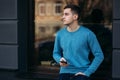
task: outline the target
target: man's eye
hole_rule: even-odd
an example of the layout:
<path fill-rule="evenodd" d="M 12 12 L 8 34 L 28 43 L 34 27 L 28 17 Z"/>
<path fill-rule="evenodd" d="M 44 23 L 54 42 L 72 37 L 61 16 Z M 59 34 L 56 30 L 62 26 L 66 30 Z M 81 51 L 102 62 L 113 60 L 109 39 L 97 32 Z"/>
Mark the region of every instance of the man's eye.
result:
<path fill-rule="evenodd" d="M 63 14 L 66 15 L 68 15 L 68 13 Z"/>

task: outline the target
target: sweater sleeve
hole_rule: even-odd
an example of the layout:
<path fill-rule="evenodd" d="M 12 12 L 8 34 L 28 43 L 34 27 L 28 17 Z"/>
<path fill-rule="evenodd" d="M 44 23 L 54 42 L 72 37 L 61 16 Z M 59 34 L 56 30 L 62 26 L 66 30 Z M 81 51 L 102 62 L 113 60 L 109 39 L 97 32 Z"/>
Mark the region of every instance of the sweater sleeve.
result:
<path fill-rule="evenodd" d="M 94 58 L 91 64 L 88 69 L 84 72 L 87 76 L 89 76 L 93 73 L 95 72 L 102 62 L 104 58 L 104 56 L 98 41 L 94 33 L 92 32 L 90 32 L 88 36 L 88 44 L 94 56 Z"/>
<path fill-rule="evenodd" d="M 58 64 L 60 60 L 60 59 L 62 56 L 61 57 L 62 53 L 62 50 L 60 44 L 60 38 L 57 33 L 55 40 L 53 53 L 53 57 Z"/>

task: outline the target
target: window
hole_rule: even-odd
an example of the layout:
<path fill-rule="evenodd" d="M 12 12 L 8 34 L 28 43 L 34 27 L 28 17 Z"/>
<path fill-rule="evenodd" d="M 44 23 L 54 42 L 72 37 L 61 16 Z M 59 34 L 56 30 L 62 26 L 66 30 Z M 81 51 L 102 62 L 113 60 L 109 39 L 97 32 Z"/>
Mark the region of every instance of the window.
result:
<path fill-rule="evenodd" d="M 39 27 L 39 32 L 43 32 L 44 34 L 45 30 L 45 27 Z"/>
<path fill-rule="evenodd" d="M 41 4 L 40 2 L 38 6 L 39 10 L 39 15 L 42 16 L 40 15 L 45 15 L 46 11 L 45 3 L 43 1 Z"/>
<path fill-rule="evenodd" d="M 56 2 L 54 5 L 54 14 L 56 15 L 60 15 L 61 13 L 62 3 L 60 2 Z"/>
<path fill-rule="evenodd" d="M 55 11 L 55 12 L 59 14 L 60 12 L 61 14 L 61 4 L 56 4 Z"/>

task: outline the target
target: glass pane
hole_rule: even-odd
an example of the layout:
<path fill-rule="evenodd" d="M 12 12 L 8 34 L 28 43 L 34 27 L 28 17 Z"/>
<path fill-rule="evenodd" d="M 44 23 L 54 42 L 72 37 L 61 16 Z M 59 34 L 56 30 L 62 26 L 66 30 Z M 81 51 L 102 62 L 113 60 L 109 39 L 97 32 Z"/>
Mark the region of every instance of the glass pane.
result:
<path fill-rule="evenodd" d="M 105 56 L 105 59 L 101 68 L 105 71 L 109 73 L 109 72 L 111 69 L 111 64 L 112 44 L 112 6 L 112 0 L 35 0 L 35 21 L 34 19 L 35 25 L 35 51 L 35 55 L 37 55 L 37 71 L 47 74 L 47 73 L 51 73 L 58 74 L 59 72 L 59 64 L 57 64 L 54 60 L 52 56 L 53 52 L 54 42 L 56 32 L 65 26 L 62 23 L 61 18 L 63 9 L 66 4 L 75 4 L 80 6 L 82 10 L 80 24 L 85 26 L 93 31 L 96 35 L 99 41 Z M 104 73 L 103 71 L 102 73 L 98 73 L 98 75 Z M 105 65 L 107 64 L 108 66 Z M 104 66 L 104 70 L 103 68 Z M 108 76 L 107 74 L 106 76 Z"/>

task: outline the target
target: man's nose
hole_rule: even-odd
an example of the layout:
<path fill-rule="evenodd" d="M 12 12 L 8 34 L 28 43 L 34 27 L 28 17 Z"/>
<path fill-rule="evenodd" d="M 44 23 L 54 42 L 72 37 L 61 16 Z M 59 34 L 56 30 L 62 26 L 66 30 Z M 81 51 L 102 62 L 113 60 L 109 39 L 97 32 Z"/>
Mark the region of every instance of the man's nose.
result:
<path fill-rule="evenodd" d="M 64 17 L 63 15 L 61 18 L 62 22 L 64 18 Z"/>

